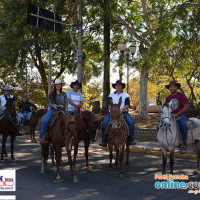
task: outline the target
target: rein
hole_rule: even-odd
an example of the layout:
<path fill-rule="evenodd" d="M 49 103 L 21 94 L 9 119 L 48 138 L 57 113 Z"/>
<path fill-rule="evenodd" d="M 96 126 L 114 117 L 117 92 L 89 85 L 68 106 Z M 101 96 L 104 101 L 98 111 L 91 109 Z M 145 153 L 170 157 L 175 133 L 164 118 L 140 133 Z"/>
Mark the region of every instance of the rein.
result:
<path fill-rule="evenodd" d="M 75 114 L 79 112 L 80 110 L 80 117 L 83 124 L 86 130 L 88 128 L 86 126 L 82 119 L 82 112 L 80 108 L 82 108 L 78 105 L 76 105 L 74 109 L 74 112 Z"/>

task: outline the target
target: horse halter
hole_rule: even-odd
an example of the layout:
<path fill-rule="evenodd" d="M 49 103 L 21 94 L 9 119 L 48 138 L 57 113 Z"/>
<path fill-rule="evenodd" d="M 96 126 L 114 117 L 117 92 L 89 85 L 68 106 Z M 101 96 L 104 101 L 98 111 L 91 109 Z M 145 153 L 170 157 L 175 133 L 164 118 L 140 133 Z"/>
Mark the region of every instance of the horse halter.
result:
<path fill-rule="evenodd" d="M 171 126 L 171 119 L 172 119 L 170 110 L 168 109 L 170 109 L 169 106 L 164 105 L 161 110 L 161 115 L 162 113 L 161 118 L 161 126 L 163 126 L 163 125 L 167 127 L 170 127 Z M 164 113 L 163 110 L 164 107 L 166 107 L 168 111 L 166 114 L 166 112 Z M 170 122 L 164 122 L 165 119 L 168 119 Z M 165 114 L 163 117 L 163 113 Z"/>

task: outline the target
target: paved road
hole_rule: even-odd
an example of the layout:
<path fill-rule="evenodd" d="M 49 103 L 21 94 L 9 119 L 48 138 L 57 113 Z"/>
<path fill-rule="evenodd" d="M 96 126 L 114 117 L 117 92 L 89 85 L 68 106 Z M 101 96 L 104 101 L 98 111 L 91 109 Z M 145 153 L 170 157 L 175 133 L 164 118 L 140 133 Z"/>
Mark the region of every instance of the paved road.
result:
<path fill-rule="evenodd" d="M 12 195 L 16 194 L 18 200 L 65 200 L 63 199 L 72 200 L 109 200 L 113 199 L 118 200 L 124 199 L 122 200 L 136 199 L 140 200 L 173 199 L 200 199 L 200 194 L 196 195 L 187 193 L 187 190 L 158 190 L 154 188 L 154 173 L 161 173 L 161 157 L 142 154 L 130 153 L 130 168 L 125 170 L 124 177 L 120 178 L 119 173 L 119 168 L 115 167 L 112 173 L 108 173 L 108 152 L 109 151 L 95 148 L 90 149 L 90 162 L 94 172 L 89 172 L 86 168 L 84 162 L 84 154 L 83 149 L 81 146 L 78 156 L 78 169 L 77 176 L 79 180 L 78 184 L 73 183 L 72 180 L 67 162 L 66 156 L 64 156 L 65 161 L 62 165 L 61 170 L 61 178 L 65 180 L 61 183 L 55 183 L 55 173 L 52 169 L 50 163 L 48 164 L 46 174 L 40 174 L 40 146 L 38 143 L 34 144 L 17 139 L 15 146 L 15 161 L 11 161 L 9 156 L 6 161 L 0 161 L 0 169 L 16 169 L 17 187 L 17 191 L 8 193 L 2 191 L 1 195 Z M 196 165 L 194 160 L 176 159 L 175 164 L 175 174 L 185 174 L 190 175 L 190 181 L 200 181 L 200 177 L 191 175 Z M 8 154 L 10 149 L 7 146 Z"/>

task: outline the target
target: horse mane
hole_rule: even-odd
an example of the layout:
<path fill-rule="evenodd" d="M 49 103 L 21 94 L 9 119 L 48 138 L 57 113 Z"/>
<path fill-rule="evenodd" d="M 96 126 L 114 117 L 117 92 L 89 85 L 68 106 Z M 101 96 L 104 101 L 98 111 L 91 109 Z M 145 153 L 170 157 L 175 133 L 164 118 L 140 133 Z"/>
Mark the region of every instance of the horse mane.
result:
<path fill-rule="evenodd" d="M 162 107 L 167 107 L 168 109 L 169 105 L 168 103 L 164 103 Z"/>

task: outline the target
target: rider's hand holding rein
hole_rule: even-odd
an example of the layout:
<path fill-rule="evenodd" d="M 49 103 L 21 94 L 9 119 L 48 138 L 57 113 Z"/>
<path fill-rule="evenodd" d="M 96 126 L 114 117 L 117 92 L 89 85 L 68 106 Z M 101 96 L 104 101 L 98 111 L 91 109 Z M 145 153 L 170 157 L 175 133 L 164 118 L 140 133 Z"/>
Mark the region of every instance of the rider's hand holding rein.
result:
<path fill-rule="evenodd" d="M 58 105 L 55 104 L 53 107 L 56 109 L 58 108 Z"/>

